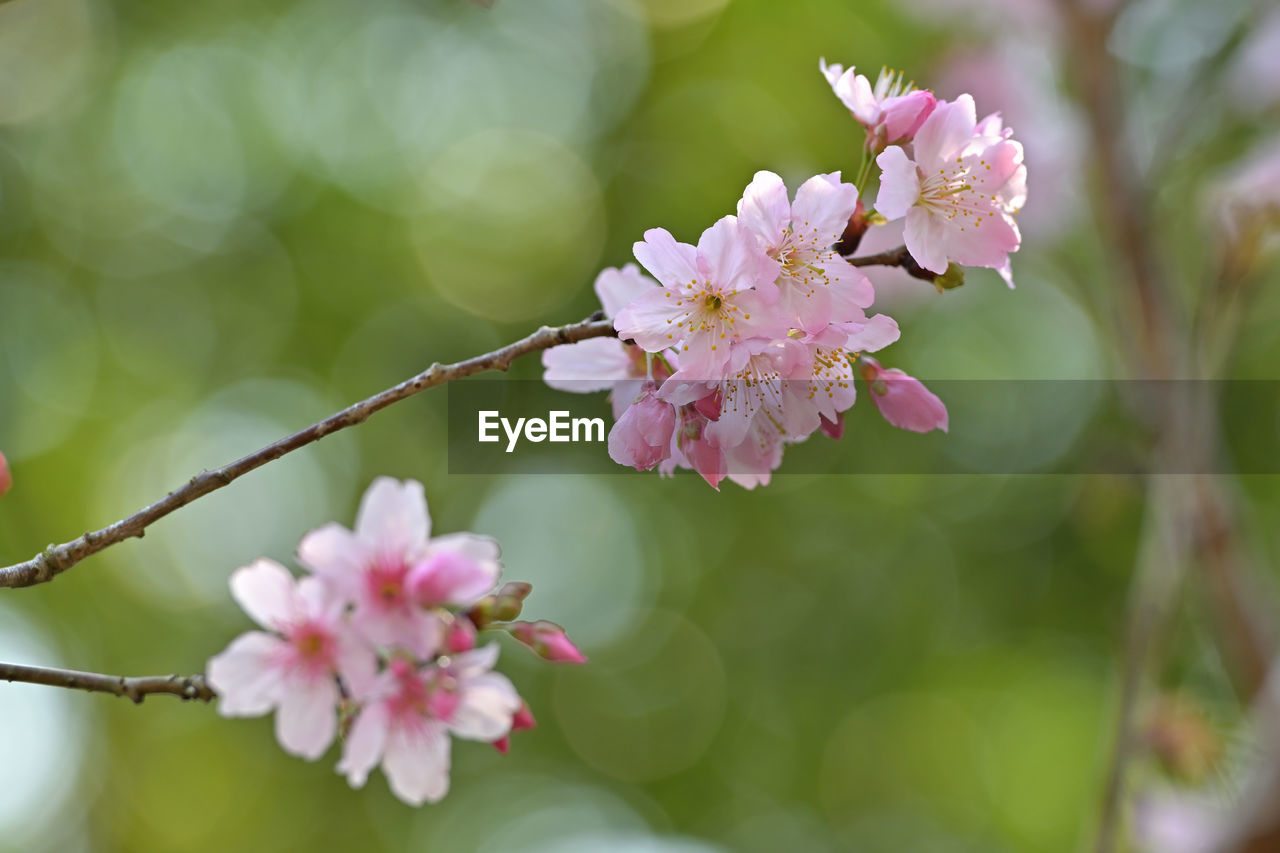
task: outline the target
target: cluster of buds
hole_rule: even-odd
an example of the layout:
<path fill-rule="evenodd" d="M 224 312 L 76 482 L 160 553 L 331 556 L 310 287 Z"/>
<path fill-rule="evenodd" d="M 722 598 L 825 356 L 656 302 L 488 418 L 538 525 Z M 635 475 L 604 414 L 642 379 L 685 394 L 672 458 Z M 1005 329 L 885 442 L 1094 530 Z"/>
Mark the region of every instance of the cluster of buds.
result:
<path fill-rule="evenodd" d="M 312 760 L 324 754 L 341 732 L 344 736 L 339 770 L 354 787 L 361 787 L 380 763 L 396 796 L 413 805 L 440 800 L 448 791 L 451 737 L 488 742 L 506 753 L 511 732 L 534 727 L 534 718 L 510 681 L 495 670 L 499 644 L 477 645 L 485 631 L 505 632 L 547 660 L 581 663 L 586 660 L 558 626 L 548 622 L 517 622 L 531 585 L 511 582 L 494 591 L 501 569 L 499 545 L 490 538 L 464 533 L 432 537 L 427 506 L 420 483 L 379 477 L 363 496 L 354 531 L 333 523 L 309 532 L 299 543 L 297 558 L 311 573 L 298 580 L 274 560 L 261 559 L 236 571 L 229 582 L 236 601 L 264 630 L 244 633 L 207 664 L 208 681 L 219 695 L 219 712 L 225 716 L 259 716 L 275 710 L 276 737 L 287 752 Z"/>
<path fill-rule="evenodd" d="M 859 184 L 843 182 L 838 171 L 805 180 L 791 200 L 783 180 L 773 172 L 759 171 L 743 193 L 736 210 L 704 231 L 696 245 L 679 242 L 663 228 L 650 229 L 634 247 L 635 256 L 652 278 L 633 265 L 603 271 L 594 285 L 619 339 L 597 339 L 554 348 L 544 353 L 545 382 L 563 391 L 610 391 L 616 421 L 609 437 L 609 453 L 617 463 L 668 474 L 681 467 L 695 470 L 715 489 L 725 477 L 747 488 L 768 483 L 788 444 L 805 440 L 818 431 L 837 439 L 843 433 L 843 416 L 856 399 L 856 378 L 865 379 L 877 407 L 894 426 L 921 432 L 948 428 L 946 406 L 917 380 L 866 356 L 898 340 L 899 326 L 890 316 L 867 313 L 876 298 L 872 284 L 846 257 L 868 228 L 905 217 L 906 268 L 949 288 L 960 278 L 958 265 L 991 266 L 1012 283 L 1007 256 L 1021 244 L 1014 216 L 1024 201 L 1026 172 L 1020 147 L 996 114 L 978 121 L 970 95 L 946 102 L 885 72 L 874 87 L 864 76 L 822 63 L 822 72 L 868 134 Z M 875 216 L 868 215 L 859 201 L 875 163 L 882 169 Z"/>

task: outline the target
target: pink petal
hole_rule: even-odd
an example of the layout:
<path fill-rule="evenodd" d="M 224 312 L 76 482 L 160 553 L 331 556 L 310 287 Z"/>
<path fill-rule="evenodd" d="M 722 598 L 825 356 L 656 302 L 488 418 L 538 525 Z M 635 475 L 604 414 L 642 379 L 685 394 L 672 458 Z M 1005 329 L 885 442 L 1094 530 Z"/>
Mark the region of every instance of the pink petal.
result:
<path fill-rule="evenodd" d="M 897 341 L 900 336 L 899 326 L 893 318 L 882 314 L 877 314 L 861 322 L 842 324 L 839 327 L 849 335 L 843 347 L 856 352 L 874 352 Z"/>
<path fill-rule="evenodd" d="M 889 146 L 875 160 L 882 170 L 881 181 L 875 205 L 877 211 L 889 220 L 895 220 L 906 215 L 918 201 L 920 193 L 919 175 L 915 163 L 908 158 L 904 150 L 898 146 Z"/>
<path fill-rule="evenodd" d="M 339 698 L 338 690 L 332 678 L 325 677 L 316 679 L 298 678 L 290 679 L 282 694 L 275 721 L 276 737 L 286 752 L 313 761 L 325 752 L 337 734 L 337 717 L 336 708 Z"/>
<path fill-rule="evenodd" d="M 856 208 L 858 199 L 858 189 L 852 184 L 840 182 L 840 172 L 815 175 L 803 183 L 797 191 L 790 218 L 796 231 L 816 232 L 821 238 L 819 245 L 830 246 L 839 240 Z"/>
<path fill-rule="evenodd" d="M 907 213 L 904 231 L 904 242 L 911 255 L 921 267 L 937 274 L 945 273 L 948 266 L 948 250 L 951 246 L 948 240 L 948 228 L 942 216 L 936 216 L 923 207 L 914 207 Z"/>
<path fill-rule="evenodd" d="M 758 171 L 745 191 L 737 206 L 738 219 L 742 226 L 755 235 L 766 247 L 776 246 L 781 240 L 785 230 L 791 223 L 791 208 L 785 184 L 779 176 L 769 171 Z"/>
<path fill-rule="evenodd" d="M 912 138 L 935 108 L 935 95 L 927 90 L 917 90 L 900 96 L 887 99 L 882 105 L 886 139 L 890 142 Z"/>
<path fill-rule="evenodd" d="M 394 728 L 388 737 L 382 763 L 393 793 L 404 802 L 416 806 L 426 802 L 439 802 L 449 790 L 450 742 L 443 726 L 429 721 L 420 726 Z"/>
<path fill-rule="evenodd" d="M 724 294 L 755 288 L 762 291 L 771 289 L 781 267 L 762 250 L 753 235 L 732 216 L 725 216 L 703 232 L 697 248 L 699 269 L 718 291 Z"/>
<path fill-rule="evenodd" d="M 633 249 L 636 259 L 665 287 L 687 287 L 692 280 L 699 278 L 696 259 L 696 250 L 693 246 L 677 242 L 666 229 L 657 228 L 646 231 L 644 241 L 635 243 Z"/>
<path fill-rule="evenodd" d="M 620 338 L 633 340 L 647 352 L 659 352 L 682 342 L 684 331 L 675 326 L 676 319 L 687 310 L 677 304 L 681 299 L 682 294 L 676 290 L 665 288 L 644 295 L 629 304 L 617 317 L 614 324 Z"/>
<path fill-rule="evenodd" d="M 571 344 L 556 346 L 543 352 L 544 380 L 551 388 L 573 393 L 589 393 L 611 389 L 616 383 L 632 376 L 635 362 L 628 353 L 625 343 L 614 338 L 595 338 Z"/>
<path fill-rule="evenodd" d="M 298 603 L 295 598 L 294 578 L 285 567 L 267 558 L 260 558 L 249 565 L 236 570 L 232 575 L 230 581 L 232 596 L 247 614 L 262 627 L 272 630 L 280 630 L 282 626 L 297 618 L 299 614 Z"/>
<path fill-rule="evenodd" d="M 352 696 L 362 700 L 371 695 L 376 688 L 378 681 L 378 658 L 376 652 L 362 636 L 344 626 L 337 634 L 336 664 L 338 673 Z"/>
<path fill-rule="evenodd" d="M 297 559 L 304 566 L 340 589 L 348 596 L 353 594 L 361 574 L 372 556 L 370 547 L 349 530 L 337 523 L 329 523 L 307 533 L 300 542 L 297 551 Z"/>
<path fill-rule="evenodd" d="M 348 783 L 355 788 L 363 787 L 372 768 L 377 765 L 382 756 L 387 738 L 389 722 L 385 705 L 377 703 L 365 708 L 358 714 L 344 742 L 342 756 L 336 769 L 347 777 Z"/>
<path fill-rule="evenodd" d="M 614 318 L 630 302 L 659 286 L 658 282 L 643 274 L 635 264 L 629 263 L 621 268 L 607 268 L 598 275 L 594 284 L 594 289 L 602 305 L 606 318 Z"/>
<path fill-rule="evenodd" d="M 253 631 L 239 636 L 221 653 L 209 660 L 206 670 L 209 684 L 219 695 L 218 710 L 223 717 L 258 716 L 266 713 L 277 704 L 281 689 L 279 660 L 288 652 L 288 644 L 280 638 L 261 632 Z"/>
<path fill-rule="evenodd" d="M 952 102 L 940 101 L 916 133 L 913 142 L 915 161 L 922 164 L 929 164 L 954 158 L 968 145 L 975 135 L 976 123 L 976 111 L 972 96 L 963 94 Z"/>
<path fill-rule="evenodd" d="M 0 451 L 0 495 L 4 494 L 11 488 L 13 480 L 7 461 L 3 453 Z"/>
<path fill-rule="evenodd" d="M 948 415 L 944 403 L 918 380 L 896 369 L 880 370 L 877 382 L 884 382 L 882 389 L 884 393 L 879 393 L 873 384 L 871 396 L 880 412 L 889 423 L 899 428 L 923 433 L 935 429 L 948 430 Z"/>
<path fill-rule="evenodd" d="M 444 548 L 433 542 L 429 555 L 411 569 L 406 579 L 408 594 L 418 604 L 431 607 L 450 605 L 463 608 L 470 607 L 494 587 L 499 573 L 498 564 L 488 560 L 476 560 L 461 550 Z"/>
<path fill-rule="evenodd" d="M 430 520 L 422 484 L 412 480 L 400 481 L 387 477 L 378 477 L 364 494 L 357 516 L 355 530 L 361 540 L 377 548 L 380 553 L 406 557 L 419 551 L 426 541 L 430 531 Z"/>

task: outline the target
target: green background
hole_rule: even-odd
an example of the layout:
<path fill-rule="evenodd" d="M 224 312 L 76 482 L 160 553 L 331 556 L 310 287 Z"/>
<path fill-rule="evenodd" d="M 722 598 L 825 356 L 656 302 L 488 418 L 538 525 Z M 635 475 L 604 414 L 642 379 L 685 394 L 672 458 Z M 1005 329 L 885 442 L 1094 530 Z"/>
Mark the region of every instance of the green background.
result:
<path fill-rule="evenodd" d="M 1034 82 L 1027 118 L 979 94 L 979 112 L 1003 109 L 1022 139 L 1045 138 L 1067 153 L 1032 172 L 1015 292 L 984 270 L 948 294 L 889 272 L 876 280 L 904 335 L 880 360 L 928 379 L 1120 378 L 1117 288 L 1089 197 L 1099 193 L 1061 52 L 996 48 L 998 24 L 973 12 L 913 14 L 889 2 L 499 0 L 492 10 L 457 0 L 172 3 L 17 0 L 0 8 L 0 444 L 16 482 L 0 503 L 0 562 L 13 562 L 126 515 L 187 480 L 422 370 L 591 313 L 595 272 L 627 261 L 646 227 L 664 226 L 686 242 L 733 207 L 756 169 L 777 170 L 792 185 L 817 172 L 858 170 L 861 133 L 817 71 L 819 56 L 875 72 L 884 63 L 949 96 L 943 71 L 962 54 L 1011 56 Z M 501 661 L 540 721 L 504 758 L 484 744 L 455 743 L 452 794 L 417 811 L 394 800 L 380 774 L 358 792 L 333 771 L 338 748 L 314 764 L 285 756 L 267 719 L 222 720 L 213 708 L 156 697 L 144 705 L 26 685 L 0 686 L 0 849 L 112 850 L 1057 851 L 1084 849 L 1093 834 L 1111 736 L 1123 611 L 1141 529 L 1143 484 L 1126 464 L 1110 476 L 787 476 L 756 492 L 651 474 L 451 476 L 446 466 L 446 393 L 433 390 L 252 474 L 44 586 L 0 594 L 0 659 L 126 674 L 194 672 L 250 624 L 226 592 L 230 571 L 262 554 L 287 562 L 302 533 L 330 519 L 350 524 L 361 492 L 380 473 L 424 482 L 438 532 L 473 530 L 503 542 L 506 579 L 535 583 L 525 614 L 564 623 L 592 660 L 583 668 L 548 667 L 509 643 Z M 1220 85 L 1177 133 L 1178 150 L 1151 186 L 1175 288 L 1194 294 L 1211 260 L 1211 177 L 1276 125 L 1276 111 L 1236 108 Z M 1226 25 L 1213 29 L 1186 2 L 1164 17 L 1139 10 L 1113 45 L 1127 60 L 1138 135 L 1159 139 L 1191 79 L 1247 14 L 1246 4 L 1214 4 Z M 1164 685 L 1196 697 L 1232 753 L 1247 736 L 1193 585 L 1165 642 Z M 1070 399 L 1018 447 L 1053 464 L 1068 453 L 1131 452 L 1132 429 L 1092 421 L 1091 401 Z M 1280 299 L 1266 286 L 1243 329 L 1231 376 L 1276 379 Z M 1261 565 L 1277 564 L 1275 478 L 1239 483 Z M 1232 412 L 1243 428 L 1274 443 L 1280 424 Z M 1025 412 L 966 413 L 1015 423 Z M 537 378 L 536 356 L 512 372 Z M 1146 758 L 1138 776 L 1164 783 Z"/>

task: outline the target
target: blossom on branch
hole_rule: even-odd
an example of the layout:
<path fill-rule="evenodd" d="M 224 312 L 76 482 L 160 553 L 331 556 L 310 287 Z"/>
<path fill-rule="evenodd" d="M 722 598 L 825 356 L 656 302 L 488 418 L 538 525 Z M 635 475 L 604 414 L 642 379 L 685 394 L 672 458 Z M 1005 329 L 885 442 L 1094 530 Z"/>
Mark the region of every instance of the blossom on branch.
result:
<path fill-rule="evenodd" d="M 846 70 L 839 64 L 826 65 L 825 59 L 820 59 L 820 69 L 837 96 L 858 122 L 867 129 L 867 149 L 873 151 L 883 150 L 886 144 L 910 140 L 935 108 L 935 97 L 932 92 L 916 89 L 912 83 L 904 81 L 902 73 L 882 68 L 873 87 L 867 77 L 856 73 L 853 66 Z"/>
<path fill-rule="evenodd" d="M 224 716 L 259 716 L 276 710 L 276 735 L 286 751 L 312 760 L 323 754 L 340 731 L 340 719 L 348 732 L 339 769 L 356 788 L 364 785 L 373 767 L 382 765 L 395 795 L 409 804 L 438 801 L 447 792 L 451 737 L 503 743 L 511 730 L 532 727 L 532 717 L 508 678 L 493 671 L 500 649 L 495 642 L 476 648 L 480 632 L 490 628 L 512 634 L 550 660 L 586 661 L 561 628 L 547 622 L 513 623 L 532 587 L 514 582 L 494 590 L 501 569 L 498 544 L 489 538 L 466 533 L 433 537 L 421 483 L 383 478 L 376 479 L 362 498 L 354 532 L 333 523 L 308 533 L 299 547 L 299 560 L 315 573 L 296 581 L 280 564 L 264 558 L 234 572 L 230 584 L 236 601 L 265 631 L 248 631 L 208 663 L 208 681 L 220 696 L 219 709 Z"/>
<path fill-rule="evenodd" d="M 905 245 L 920 266 L 940 275 L 947 272 L 948 263 L 996 268 L 1013 285 L 1008 273 L 1009 255 L 1020 247 L 1021 237 L 1014 216 L 1026 200 L 1026 171 L 1021 144 L 1011 139 L 1011 130 L 1004 128 L 998 115 L 991 115 L 978 123 L 972 96 L 962 95 L 953 102 L 941 102 L 916 133 L 910 155 L 902 146 L 890 146 L 875 160 L 883 171 L 875 209 L 890 221 L 905 217 Z"/>

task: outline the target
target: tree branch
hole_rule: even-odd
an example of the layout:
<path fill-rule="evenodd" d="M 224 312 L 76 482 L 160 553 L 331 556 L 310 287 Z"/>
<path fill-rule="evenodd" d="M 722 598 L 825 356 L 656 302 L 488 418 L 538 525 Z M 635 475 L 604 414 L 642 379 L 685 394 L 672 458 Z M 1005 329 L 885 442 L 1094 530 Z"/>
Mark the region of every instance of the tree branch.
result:
<path fill-rule="evenodd" d="M 177 675 L 161 676 L 127 677 L 60 669 L 0 663 L 0 681 L 20 682 L 109 694 L 130 699 L 136 704 L 141 704 L 148 695 L 159 694 L 175 695 L 185 701 L 197 700 L 208 703 L 218 696 L 207 684 L 203 675 L 181 676 Z"/>
<path fill-rule="evenodd" d="M 895 248 L 871 255 L 856 257 L 849 255 L 843 255 L 844 259 L 854 267 L 877 266 L 900 267 L 913 277 L 932 282 L 937 278 L 937 274 L 920 266 L 912 256 L 904 244 Z"/>
<path fill-rule="evenodd" d="M 556 346 L 616 334 L 611 321 L 606 320 L 599 311 L 584 321 L 560 327 L 544 327 L 527 337 L 489 353 L 448 365 L 435 364 L 420 374 L 338 412 L 318 422 L 219 469 L 202 472 L 158 501 L 115 523 L 60 545 L 50 547 L 30 560 L 0 569 L 0 588 L 27 587 L 47 582 L 91 555 L 130 538 L 141 538 L 148 526 L 194 500 L 226 486 L 243 475 L 287 454 L 340 430 L 362 423 L 379 410 L 431 388 L 489 370 L 506 370 L 517 357 Z"/>

